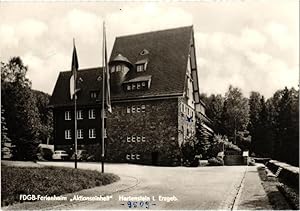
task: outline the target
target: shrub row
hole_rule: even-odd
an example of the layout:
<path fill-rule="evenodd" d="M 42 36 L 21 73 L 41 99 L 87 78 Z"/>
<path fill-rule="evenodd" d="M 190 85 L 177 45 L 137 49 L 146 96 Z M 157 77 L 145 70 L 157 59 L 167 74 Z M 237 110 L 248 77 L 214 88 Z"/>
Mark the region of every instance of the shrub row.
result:
<path fill-rule="evenodd" d="M 274 173 L 276 173 L 280 166 L 282 169 L 279 175 L 279 179 L 284 183 L 291 186 L 292 187 L 299 187 L 299 167 L 297 172 L 290 169 L 292 168 L 296 168 L 287 164 L 281 163 L 277 161 L 272 160 L 267 163 L 267 167 Z"/>

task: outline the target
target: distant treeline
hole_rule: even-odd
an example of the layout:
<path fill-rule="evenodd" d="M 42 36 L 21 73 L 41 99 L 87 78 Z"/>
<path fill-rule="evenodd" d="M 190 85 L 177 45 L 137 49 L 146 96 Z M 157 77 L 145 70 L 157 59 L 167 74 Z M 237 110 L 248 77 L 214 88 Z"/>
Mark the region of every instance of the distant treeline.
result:
<path fill-rule="evenodd" d="M 52 143 L 52 127 L 53 129 L 52 120 L 52 112 L 47 107 L 51 95 L 31 89 L 31 83 L 27 77 L 26 79 L 27 68 L 19 57 L 15 57 L 10 59 L 8 63 L 1 62 L 0 66 L 1 68 L 1 141 L 2 153 L 4 149 L 9 150 L 13 159 L 24 160 L 31 160 L 35 159 L 38 143 Z"/>
<path fill-rule="evenodd" d="M 273 96 L 266 100 L 259 92 L 251 92 L 249 99 L 244 97 L 240 89 L 230 86 L 225 96 L 213 94 L 209 96 L 205 94 L 201 94 L 201 98 L 206 105 L 206 114 L 212 121 L 215 132 L 225 135 L 243 149 L 245 145 L 242 140 L 250 140 L 240 136 L 251 135 L 251 140 L 249 148 L 252 155 L 264 157 L 269 157 L 298 166 L 299 164 L 299 92 L 293 88 L 289 89 L 285 87 L 284 89 L 276 91 Z"/>

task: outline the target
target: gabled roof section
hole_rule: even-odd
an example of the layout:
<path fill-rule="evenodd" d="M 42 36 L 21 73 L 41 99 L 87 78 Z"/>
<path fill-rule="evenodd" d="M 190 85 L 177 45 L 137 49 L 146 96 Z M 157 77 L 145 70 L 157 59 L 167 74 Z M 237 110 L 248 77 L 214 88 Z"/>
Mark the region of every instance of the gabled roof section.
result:
<path fill-rule="evenodd" d="M 77 83 L 77 88 L 79 89 L 77 101 L 78 105 L 90 105 L 88 104 L 95 105 L 95 99 L 90 99 L 90 91 L 99 91 L 102 86 L 102 68 L 98 67 L 99 68 L 93 68 L 78 70 L 77 77 L 79 79 Z M 50 101 L 49 106 L 67 106 L 72 105 L 74 101 L 70 100 L 70 85 L 71 71 L 65 71 L 60 73 L 53 91 Z"/>
<path fill-rule="evenodd" d="M 158 96 L 156 95 L 183 94 L 184 90 L 185 76 L 193 28 L 192 26 L 178 28 L 132 35 L 117 37 L 114 44 L 110 59 L 114 58 L 119 54 L 121 54 L 127 58 L 132 64 L 136 64 L 140 61 L 148 61 L 147 67 L 146 71 L 140 72 L 136 72 L 136 70 L 132 70 L 127 73 L 126 80 L 128 81 L 142 75 L 152 75 L 151 89 L 143 91 L 140 91 L 139 94 L 144 95 L 151 95 Z M 143 55 L 139 54 L 145 49 L 150 53 Z M 133 92 L 128 93 L 131 95 L 136 94 Z"/>
<path fill-rule="evenodd" d="M 119 89 L 119 92 L 111 92 L 111 100 L 117 100 L 143 98 L 166 96 L 182 96 L 184 92 L 184 87 L 186 70 L 193 28 L 192 26 L 178 28 L 126 36 L 117 37 L 111 54 L 110 63 L 120 54 L 132 64 L 135 64 L 140 61 L 148 61 L 147 67 L 146 71 L 141 72 L 137 72 L 134 66 L 127 74 L 125 81 L 131 82 L 144 77 L 151 81 L 151 89 L 127 92 L 123 89 Z M 81 77 L 82 81 L 77 86 L 80 90 L 78 98 L 78 105 L 95 105 L 95 99 L 90 99 L 90 92 L 98 90 L 101 95 L 102 80 L 97 80 L 102 74 L 102 68 L 92 68 L 78 71 L 78 78 Z M 60 73 L 57 81 L 50 101 L 50 105 L 55 106 L 69 106 L 73 104 L 70 98 L 69 86 L 69 82 L 71 75 L 71 71 L 66 71 Z M 139 54 L 145 49 L 150 53 L 143 55 Z"/>

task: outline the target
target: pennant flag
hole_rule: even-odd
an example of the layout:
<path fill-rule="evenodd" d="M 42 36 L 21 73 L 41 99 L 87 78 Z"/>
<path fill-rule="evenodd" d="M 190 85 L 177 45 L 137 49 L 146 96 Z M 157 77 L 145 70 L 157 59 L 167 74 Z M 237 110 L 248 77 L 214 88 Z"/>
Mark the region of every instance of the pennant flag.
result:
<path fill-rule="evenodd" d="M 107 52 L 106 35 L 105 28 L 105 24 L 103 21 L 103 49 L 104 65 L 103 69 L 104 73 L 104 78 L 103 83 L 105 83 L 104 89 L 105 105 L 106 109 L 111 113 L 112 113 L 112 110 L 110 96 L 110 76 L 108 64 L 107 59 Z"/>
<path fill-rule="evenodd" d="M 79 67 L 78 62 L 77 54 L 75 45 L 75 41 L 73 38 L 73 51 L 72 62 L 71 67 L 72 75 L 70 79 L 70 95 L 71 101 L 76 93 L 74 92 L 78 91 L 76 89 L 76 82 L 75 82 L 77 78 L 77 72 Z"/>

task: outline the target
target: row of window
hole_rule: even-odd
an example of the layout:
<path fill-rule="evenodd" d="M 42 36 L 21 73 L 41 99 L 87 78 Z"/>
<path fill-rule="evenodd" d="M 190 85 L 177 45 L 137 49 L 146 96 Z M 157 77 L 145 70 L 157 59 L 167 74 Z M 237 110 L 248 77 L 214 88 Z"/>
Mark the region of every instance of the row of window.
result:
<path fill-rule="evenodd" d="M 117 66 L 113 66 L 112 65 L 111 70 L 110 72 L 112 73 L 116 72 L 120 72 L 124 70 L 127 71 L 130 69 L 126 66 L 124 65 L 115 65 Z M 141 72 L 145 71 L 146 68 L 144 67 L 146 66 L 145 63 L 140 63 L 142 64 L 136 64 L 137 72 Z"/>
<path fill-rule="evenodd" d="M 126 89 L 128 90 L 126 91 L 140 90 L 148 88 L 146 87 L 146 83 L 144 80 L 143 82 L 139 82 L 127 84 Z"/>
<path fill-rule="evenodd" d="M 88 114 L 88 118 L 91 119 L 95 119 L 96 117 L 96 113 L 95 109 L 89 109 Z M 81 110 L 77 110 L 77 116 L 76 114 L 77 120 L 82 120 L 83 118 L 83 111 Z M 71 117 L 71 111 L 65 111 L 65 120 L 69 120 L 73 119 Z"/>
<path fill-rule="evenodd" d="M 146 108 L 146 106 L 144 105 L 140 105 L 142 106 L 128 106 L 127 109 L 127 113 L 136 113 L 145 112 Z"/>
<path fill-rule="evenodd" d="M 126 160 L 140 160 L 140 154 L 127 154 L 126 156 Z"/>
<path fill-rule="evenodd" d="M 127 143 L 133 143 L 146 142 L 146 140 L 145 136 L 127 136 Z"/>
<path fill-rule="evenodd" d="M 111 73 L 118 72 L 125 70 L 126 70 L 126 71 L 130 69 L 124 65 L 115 65 L 117 66 L 112 66 L 111 69 Z"/>
<path fill-rule="evenodd" d="M 193 109 L 190 108 L 190 107 L 183 103 L 181 103 L 181 111 L 182 113 L 186 113 L 190 116 L 193 116 L 194 112 L 193 113 Z"/>
<path fill-rule="evenodd" d="M 90 129 L 89 128 L 88 133 L 89 135 L 87 136 L 91 139 L 95 139 L 96 137 L 96 129 L 94 128 Z M 77 129 L 77 139 L 83 139 L 84 137 L 83 129 Z M 65 129 L 65 139 L 70 139 L 72 138 L 71 133 L 71 129 L 67 129 L 66 131 Z"/>

